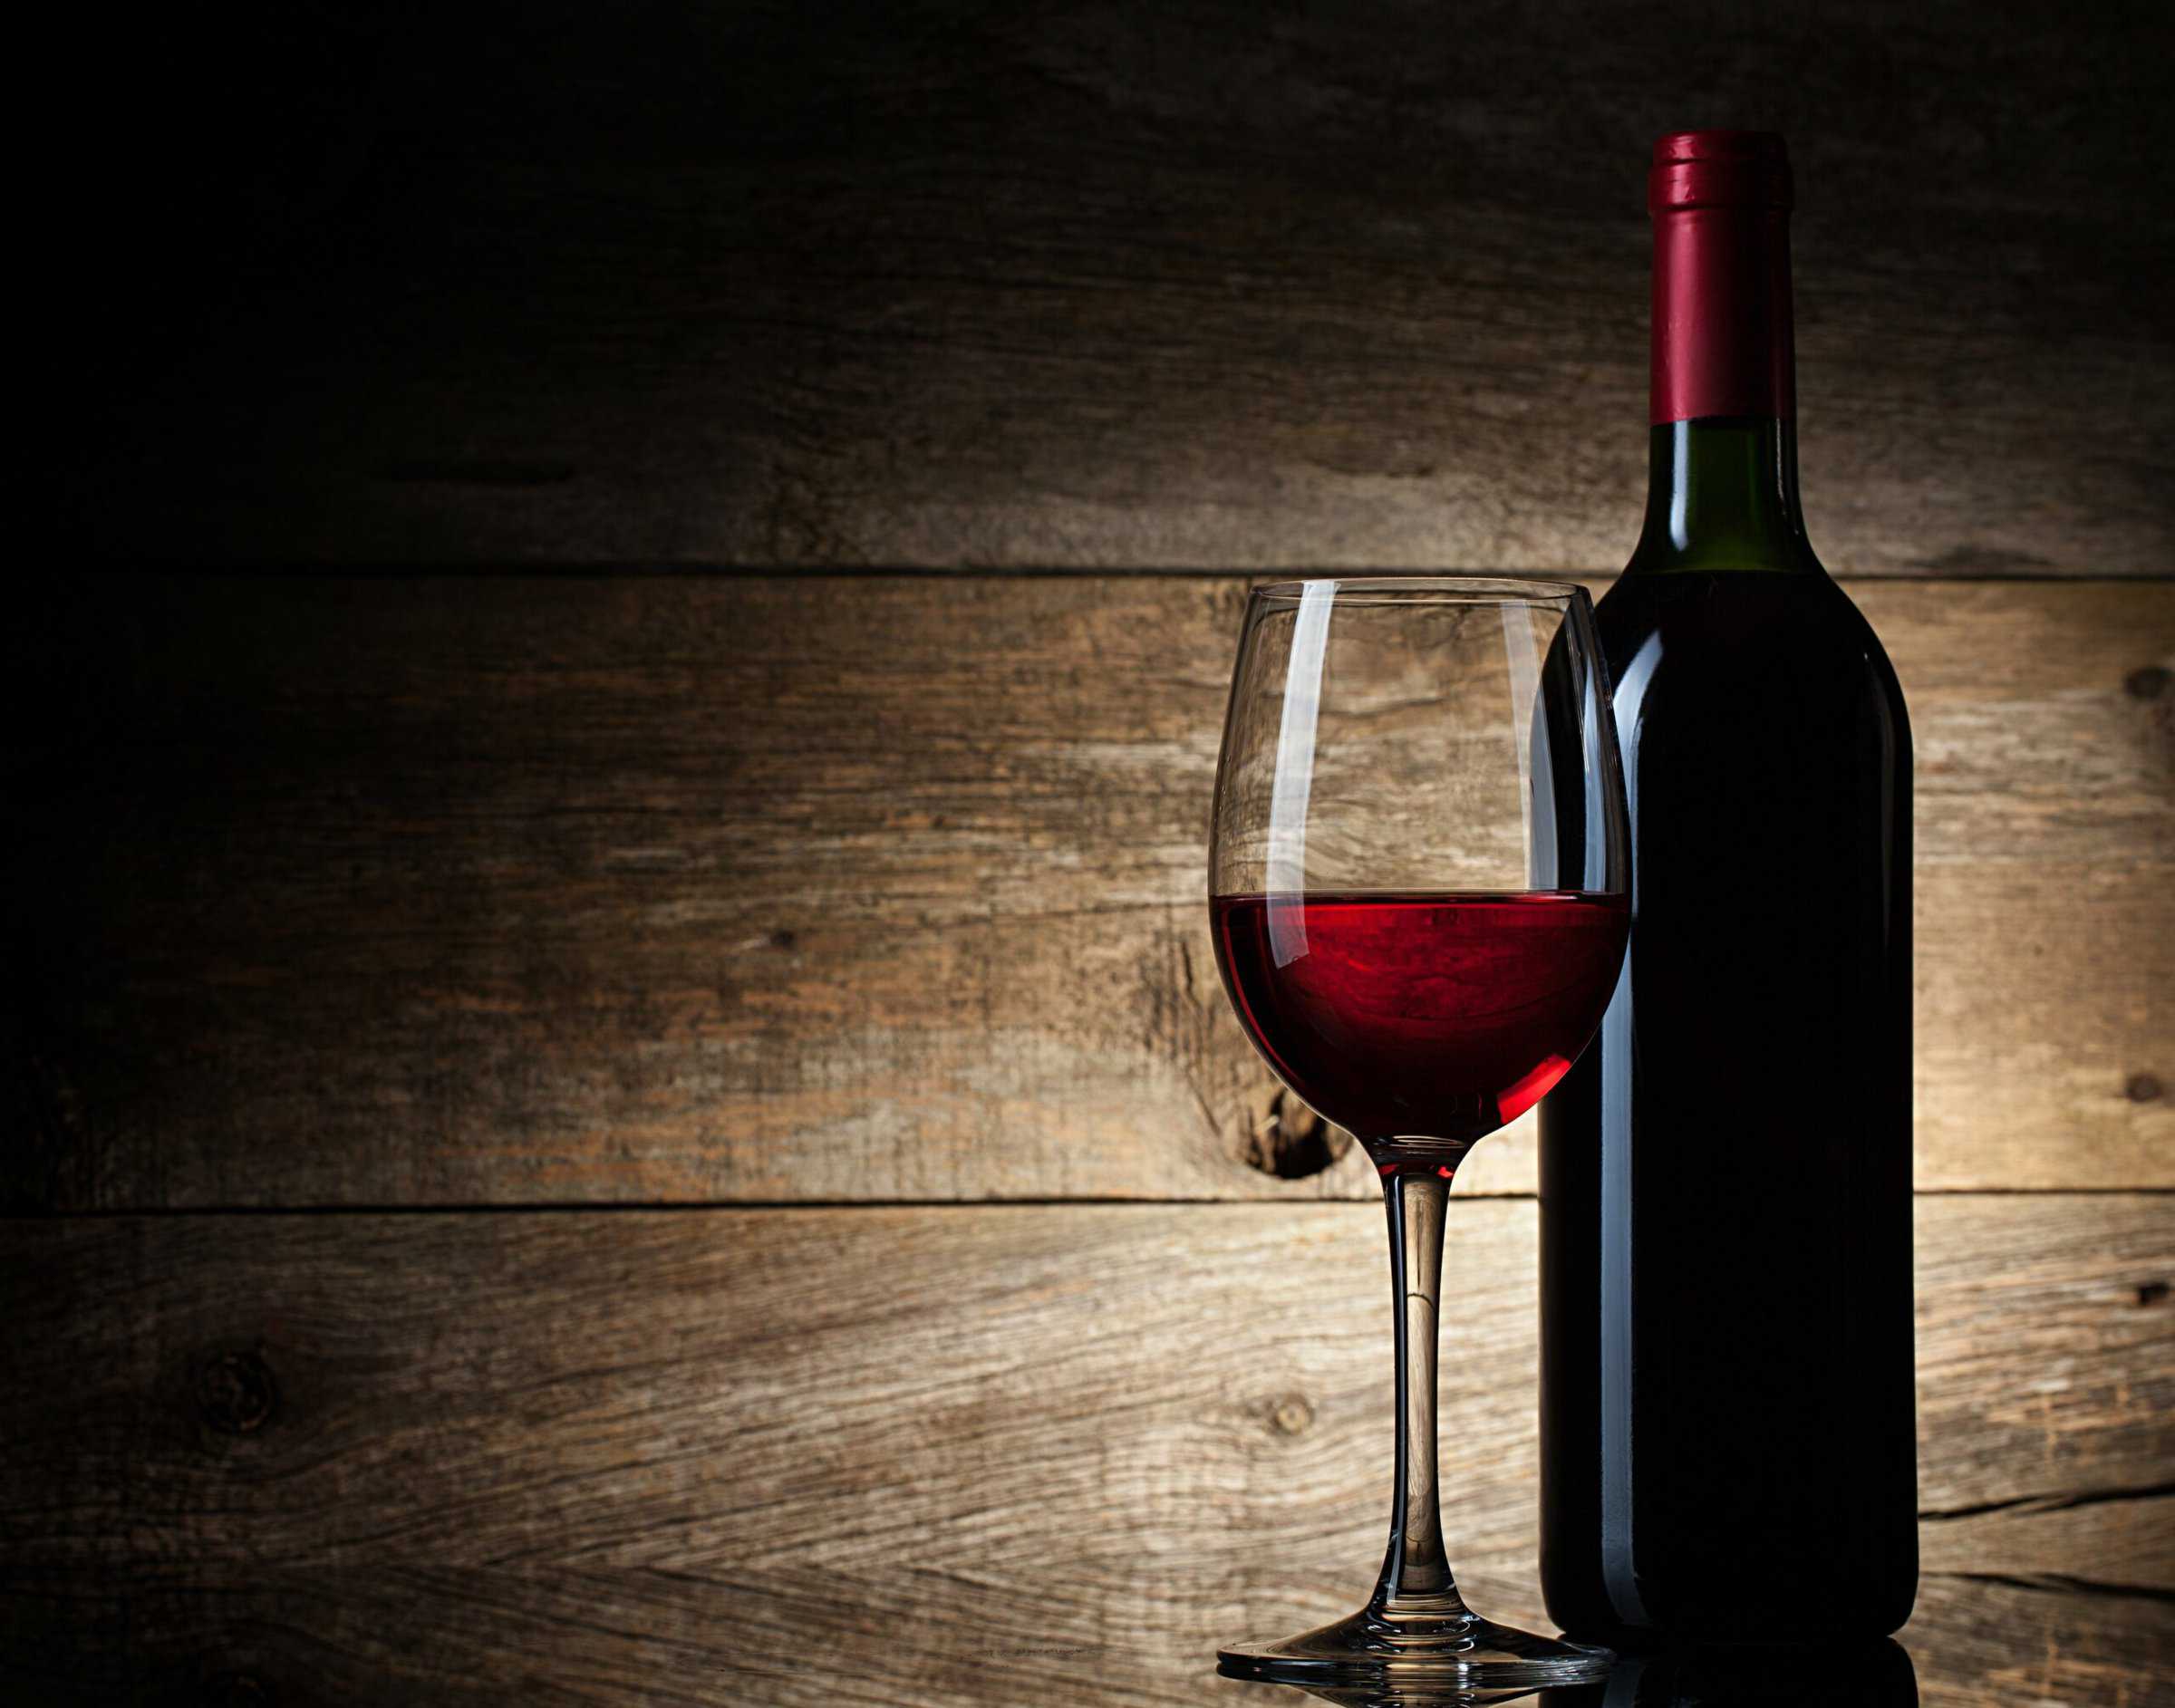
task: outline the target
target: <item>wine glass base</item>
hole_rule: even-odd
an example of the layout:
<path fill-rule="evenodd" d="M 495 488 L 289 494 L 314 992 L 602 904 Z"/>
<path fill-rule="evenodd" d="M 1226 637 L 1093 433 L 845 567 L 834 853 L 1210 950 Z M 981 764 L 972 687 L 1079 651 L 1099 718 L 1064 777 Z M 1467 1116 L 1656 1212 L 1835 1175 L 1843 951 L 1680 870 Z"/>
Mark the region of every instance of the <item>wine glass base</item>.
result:
<path fill-rule="evenodd" d="M 1405 1685 L 1436 1685 L 1462 1691 L 1481 1691 L 1580 1683 L 1605 1677 L 1615 1656 L 1605 1649 L 1542 1636 L 1495 1624 L 1469 1613 L 1392 1625 L 1371 1608 L 1289 1640 L 1230 1645 L 1219 1650 L 1219 1672 L 1225 1676 L 1271 1683 L 1387 1691 Z"/>

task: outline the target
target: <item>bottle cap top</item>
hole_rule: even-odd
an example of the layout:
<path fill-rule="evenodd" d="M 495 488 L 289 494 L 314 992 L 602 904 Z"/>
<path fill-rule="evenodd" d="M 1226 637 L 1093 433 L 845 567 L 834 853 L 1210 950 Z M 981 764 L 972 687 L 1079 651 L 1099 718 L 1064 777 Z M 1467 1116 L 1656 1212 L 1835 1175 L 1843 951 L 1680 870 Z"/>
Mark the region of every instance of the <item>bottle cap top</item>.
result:
<path fill-rule="evenodd" d="M 1648 187 L 1648 208 L 1650 215 L 1696 207 L 1732 207 L 1788 209 L 1792 205 L 1792 178 L 1784 138 L 1772 131 L 1707 130 L 1666 133 L 1655 141 Z"/>

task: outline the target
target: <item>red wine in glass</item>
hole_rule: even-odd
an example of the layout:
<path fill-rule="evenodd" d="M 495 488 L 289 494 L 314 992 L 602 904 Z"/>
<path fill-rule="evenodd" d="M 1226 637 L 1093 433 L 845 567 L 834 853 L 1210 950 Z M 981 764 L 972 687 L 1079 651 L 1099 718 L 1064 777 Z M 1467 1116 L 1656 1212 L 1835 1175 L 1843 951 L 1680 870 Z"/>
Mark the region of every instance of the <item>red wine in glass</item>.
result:
<path fill-rule="evenodd" d="M 1216 951 L 1233 1007 L 1247 1034 L 1284 1081 L 1312 1108 L 1371 1141 L 1378 1161 L 1399 1154 L 1430 1166 L 1526 1112 L 1558 1082 L 1592 1033 L 1617 979 L 1629 922 L 1624 897 L 1557 891 L 1506 893 L 1306 893 L 1215 897 L 1212 902 Z M 1397 1135 L 1426 1135 L 1397 1145 Z"/>

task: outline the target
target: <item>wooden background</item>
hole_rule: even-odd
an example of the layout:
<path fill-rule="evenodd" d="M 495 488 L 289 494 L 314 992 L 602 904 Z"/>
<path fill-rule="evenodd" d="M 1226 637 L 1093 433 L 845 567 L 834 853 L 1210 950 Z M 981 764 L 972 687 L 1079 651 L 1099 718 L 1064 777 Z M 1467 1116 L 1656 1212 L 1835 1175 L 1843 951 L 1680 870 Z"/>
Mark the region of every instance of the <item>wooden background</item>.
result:
<path fill-rule="evenodd" d="M 33 357 L 65 369 L 39 502 L 60 548 L 2 626 L 0 1096 L 0 1681 L 35 1701 L 749 1703 L 1249 1700 L 1205 1675 L 1215 1641 L 1346 1611 L 1378 1549 L 1390 1417 L 1378 1214 L 1360 1161 L 1277 1095 L 1223 1008 L 1200 907 L 1208 792 L 1236 617 L 1249 574 L 1288 566 L 1552 570 L 1603 578 L 1629 547 L 1644 478 L 1645 146 L 1658 130 L 1720 120 L 1786 129 L 1797 160 L 1803 467 L 1813 535 L 1889 644 L 1912 705 L 1919 781 L 1918 1228 L 1924 1592 L 1906 1639 L 1928 1703 L 2148 1703 L 2175 1666 L 2175 334 L 2166 313 L 2169 28 L 2148 8 L 1625 5 L 702 5 L 234 12 L 102 43 L 103 117 L 54 198 L 54 294 Z M 1460 1184 L 1448 1263 L 1470 1317 L 1445 1358 L 1446 1469 L 1461 1577 L 1490 1612 L 1533 1619 L 1532 1173 L 1524 1125 L 1481 1148 Z"/>

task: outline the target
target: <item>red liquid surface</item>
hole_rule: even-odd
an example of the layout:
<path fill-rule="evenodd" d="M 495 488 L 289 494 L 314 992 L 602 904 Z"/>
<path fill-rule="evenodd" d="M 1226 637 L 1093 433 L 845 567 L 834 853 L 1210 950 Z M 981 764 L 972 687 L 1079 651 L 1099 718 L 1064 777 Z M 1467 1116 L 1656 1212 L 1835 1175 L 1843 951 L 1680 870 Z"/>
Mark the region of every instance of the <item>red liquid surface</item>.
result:
<path fill-rule="evenodd" d="M 1525 1112 L 1561 1077 L 1591 1036 L 1617 979 L 1629 920 L 1624 900 L 1557 891 L 1513 894 L 1358 893 L 1216 897 L 1212 902 L 1218 960 L 1243 1028 L 1286 1084 L 1319 1113 L 1365 1139 L 1379 1162 L 1405 1148 L 1387 1142 L 1413 1134 L 1462 1147 Z"/>

